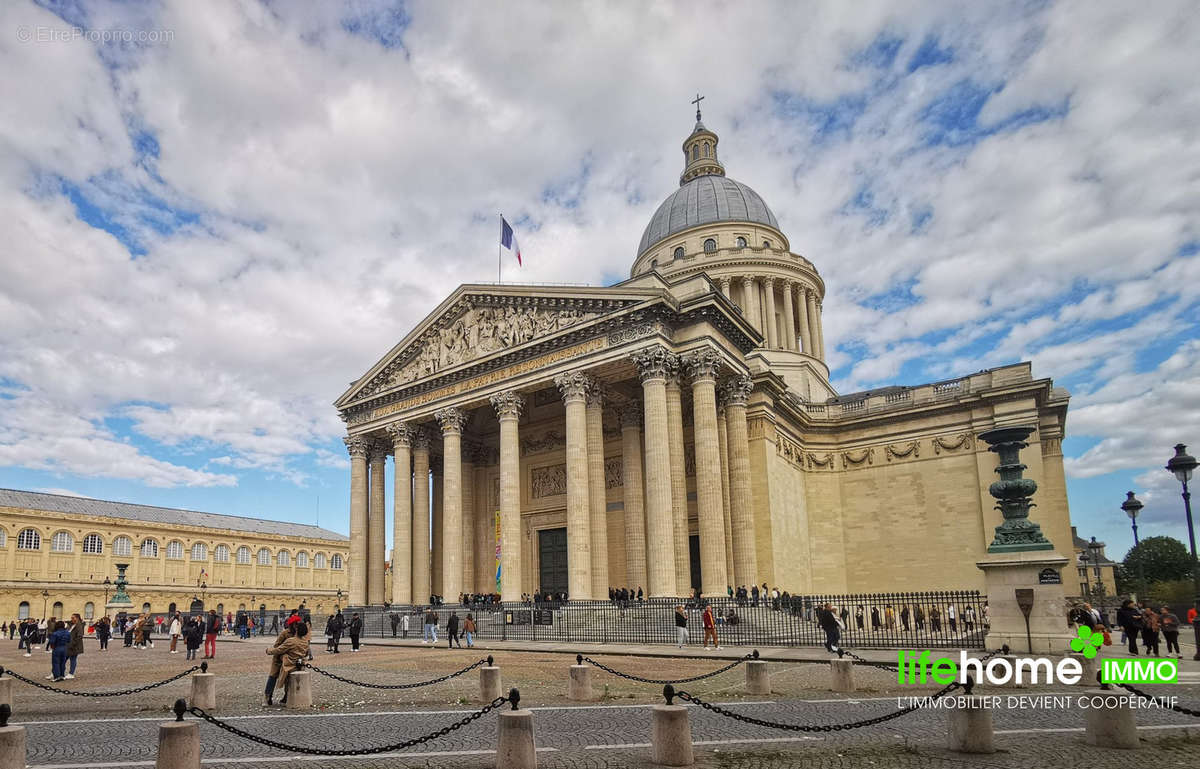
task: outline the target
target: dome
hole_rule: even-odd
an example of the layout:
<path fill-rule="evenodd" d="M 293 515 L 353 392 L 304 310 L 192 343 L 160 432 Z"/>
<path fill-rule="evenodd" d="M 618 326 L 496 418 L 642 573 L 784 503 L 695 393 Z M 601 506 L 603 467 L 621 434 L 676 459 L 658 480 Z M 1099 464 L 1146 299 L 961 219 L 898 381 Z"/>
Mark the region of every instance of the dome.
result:
<path fill-rule="evenodd" d="M 763 199 L 752 189 L 746 185 L 722 175 L 709 174 L 696 177 L 685 183 L 662 203 L 651 218 L 642 236 L 638 251 L 640 255 L 666 238 L 691 227 L 720 222 L 751 222 L 779 229 L 778 221 Z"/>

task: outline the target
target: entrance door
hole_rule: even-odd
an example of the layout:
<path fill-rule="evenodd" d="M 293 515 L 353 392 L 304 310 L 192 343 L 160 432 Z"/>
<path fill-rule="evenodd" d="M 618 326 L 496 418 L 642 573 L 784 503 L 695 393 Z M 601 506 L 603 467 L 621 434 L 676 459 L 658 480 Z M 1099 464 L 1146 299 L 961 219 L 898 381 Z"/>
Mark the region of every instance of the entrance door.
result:
<path fill-rule="evenodd" d="M 539 586 L 542 594 L 566 592 L 568 588 L 567 541 L 567 528 L 538 530 L 539 552 Z"/>
<path fill-rule="evenodd" d="M 700 552 L 699 539 L 699 535 L 689 535 L 690 580 L 691 586 L 694 590 L 699 591 L 702 583 L 701 578 Z"/>

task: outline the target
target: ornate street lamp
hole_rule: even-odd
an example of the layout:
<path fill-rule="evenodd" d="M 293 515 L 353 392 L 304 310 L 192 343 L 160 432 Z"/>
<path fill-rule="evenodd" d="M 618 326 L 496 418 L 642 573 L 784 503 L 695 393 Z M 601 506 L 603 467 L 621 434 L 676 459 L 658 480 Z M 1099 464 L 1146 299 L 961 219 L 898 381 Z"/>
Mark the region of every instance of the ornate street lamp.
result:
<path fill-rule="evenodd" d="M 42 616 L 44 619 L 47 618 L 47 609 L 48 599 L 49 595 L 48 590 L 43 590 L 41 594 L 44 600 L 44 603 Z"/>
<path fill-rule="evenodd" d="M 340 604 L 342 600 L 343 592 L 339 587 L 336 594 L 337 602 L 335 605 L 335 613 L 340 610 Z"/>
<path fill-rule="evenodd" d="M 107 607 L 108 601 L 108 597 L 110 588 L 112 584 L 111 579 L 107 576 L 106 576 L 103 583 L 105 592 L 105 604 Z"/>
<path fill-rule="evenodd" d="M 1131 521 L 1135 545 L 1135 548 L 1139 545 L 1136 522 L 1137 518 L 1144 506 L 1135 496 L 1133 491 L 1128 491 L 1126 500 L 1121 504 L 1121 508 L 1127 515 Z M 1138 559 L 1138 581 L 1139 591 L 1144 590 L 1144 571 L 1141 558 Z"/>
<path fill-rule="evenodd" d="M 1093 589 L 1095 593 L 1095 597 L 1101 605 L 1097 608 L 1103 609 L 1103 602 L 1106 592 L 1103 585 L 1101 568 L 1102 558 L 1102 551 L 1105 545 L 1093 536 L 1087 546 L 1095 578 L 1095 583 Z M 1087 579 L 1086 568 L 1085 566 L 1085 580 Z"/>
<path fill-rule="evenodd" d="M 1198 463 L 1196 459 L 1186 453 L 1186 445 L 1181 443 L 1175 446 L 1175 456 L 1168 461 L 1166 468 L 1173 473 L 1182 486 L 1182 496 L 1184 501 L 1192 563 L 1194 590 L 1194 607 L 1197 613 L 1193 623 L 1193 627 L 1197 649 L 1193 659 L 1200 660 L 1200 563 L 1197 559 L 1197 555 L 1188 484 Z"/>

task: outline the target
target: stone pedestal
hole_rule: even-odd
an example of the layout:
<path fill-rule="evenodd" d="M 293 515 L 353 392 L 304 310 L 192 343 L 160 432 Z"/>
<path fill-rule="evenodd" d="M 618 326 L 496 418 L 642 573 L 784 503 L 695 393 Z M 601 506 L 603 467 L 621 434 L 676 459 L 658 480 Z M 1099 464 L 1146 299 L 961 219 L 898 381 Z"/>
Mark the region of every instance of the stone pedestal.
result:
<path fill-rule="evenodd" d="M 527 710 L 501 711 L 498 718 L 497 739 L 496 769 L 535 769 L 537 765 L 533 719 L 532 711 Z"/>
<path fill-rule="evenodd" d="M 1120 749 L 1136 749 L 1138 745 L 1137 727 L 1133 709 L 1127 705 L 1120 705 L 1122 695 L 1129 696 L 1126 692 L 1106 691 L 1093 688 L 1085 693 L 1088 707 L 1085 711 L 1085 730 L 1087 743 L 1100 747 Z"/>
<path fill-rule="evenodd" d="M 847 693 L 851 693 L 855 691 L 855 687 L 853 673 L 853 664 L 852 660 L 846 659 L 838 659 L 830 661 L 831 667 L 832 681 L 831 688 L 833 692 Z"/>
<path fill-rule="evenodd" d="M 6 677 L 0 677 L 0 705 L 7 705 L 12 706 L 12 687 L 13 679 Z"/>
<path fill-rule="evenodd" d="M 499 666 L 486 666 L 480 668 L 480 696 L 482 703 L 486 704 L 492 702 L 501 696 L 502 692 L 502 682 L 500 670 Z"/>
<path fill-rule="evenodd" d="M 197 707 L 211 713 L 216 708 L 215 675 L 211 673 L 195 673 L 191 679 L 191 695 L 189 699 L 190 706 Z"/>
<path fill-rule="evenodd" d="M 1079 661 L 1082 669 L 1081 678 L 1077 685 L 1082 686 L 1095 687 L 1099 684 L 1097 676 L 1101 663 L 1102 651 L 1095 656 L 1089 659 L 1082 654 L 1074 653 L 1067 655 Z"/>
<path fill-rule="evenodd" d="M 286 685 L 287 709 L 307 709 L 312 707 L 312 701 L 310 673 L 306 671 L 292 671 L 287 678 Z"/>
<path fill-rule="evenodd" d="M 0 727 L 0 769 L 26 769 L 26 731 L 24 727 L 17 726 Z"/>
<path fill-rule="evenodd" d="M 747 693 L 751 694 L 762 695 L 770 694 L 770 681 L 767 669 L 767 662 L 759 660 L 755 660 L 746 662 L 746 681 Z"/>
<path fill-rule="evenodd" d="M 591 667 L 587 665 L 578 664 L 570 666 L 569 676 L 568 699 L 583 701 L 588 701 L 593 699 Z"/>
<path fill-rule="evenodd" d="M 1069 642 L 1075 636 L 1068 630 L 1066 601 L 1063 584 L 1040 584 L 1040 574 L 1048 568 L 1061 575 L 1069 559 L 1042 551 L 992 554 L 976 565 L 984 571 L 990 619 L 990 628 L 985 638 L 986 649 L 998 649 L 1006 644 L 1016 653 L 1041 654 L 1063 654 L 1069 650 Z M 1017 604 L 1015 590 L 1019 588 L 1032 589 L 1034 597 L 1029 620 L 1029 635 L 1033 648 L 1029 649 L 1024 616 Z"/>
<path fill-rule="evenodd" d="M 155 767 L 159 769 L 201 769 L 200 753 L 199 723 L 195 721 L 178 721 L 160 724 L 158 750 Z"/>
<path fill-rule="evenodd" d="M 651 726 L 651 739 L 652 761 L 656 764 L 667 766 L 690 766 L 694 764 L 693 747 L 687 708 L 679 705 L 654 705 L 652 709 Z"/>
<path fill-rule="evenodd" d="M 955 752 L 984 754 L 995 752 L 993 720 L 990 708 L 986 707 L 982 698 L 977 696 L 952 697 L 950 699 L 959 704 L 947 711 L 947 726 L 948 748 Z"/>

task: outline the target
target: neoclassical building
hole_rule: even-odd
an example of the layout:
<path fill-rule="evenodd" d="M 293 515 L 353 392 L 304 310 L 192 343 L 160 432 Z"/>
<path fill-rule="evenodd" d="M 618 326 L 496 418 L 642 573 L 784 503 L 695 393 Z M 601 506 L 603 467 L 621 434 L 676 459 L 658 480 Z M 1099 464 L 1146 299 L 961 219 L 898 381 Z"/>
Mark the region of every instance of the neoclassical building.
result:
<path fill-rule="evenodd" d="M 609 586 L 642 587 L 651 597 L 725 593 L 727 585 L 769 584 L 798 594 L 981 588 L 984 574 L 976 567 L 1001 519 L 987 490 L 998 460 L 976 436 L 997 425 L 1036 425 L 1022 458 L 1039 487 L 1035 517 L 1060 555 L 1073 552 L 1061 450 L 1068 394 L 1021 363 L 939 382 L 838 395 L 830 385 L 822 320 L 825 286 L 813 262 L 795 252 L 767 203 L 749 187 L 726 176 L 717 154 L 718 136 L 699 121 L 683 143 L 684 165 L 678 188 L 656 210 L 642 236 L 629 279 L 607 288 L 461 285 L 334 403 L 347 426 L 351 462 L 349 593 L 353 604 L 424 602 L 429 594 L 499 591 L 507 601 L 531 591 L 567 591 L 572 599 L 606 598 Z M 393 547 L 389 569 L 385 545 L 390 506 Z M 384 499 L 389 462 L 394 474 L 393 499 Z"/>

